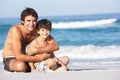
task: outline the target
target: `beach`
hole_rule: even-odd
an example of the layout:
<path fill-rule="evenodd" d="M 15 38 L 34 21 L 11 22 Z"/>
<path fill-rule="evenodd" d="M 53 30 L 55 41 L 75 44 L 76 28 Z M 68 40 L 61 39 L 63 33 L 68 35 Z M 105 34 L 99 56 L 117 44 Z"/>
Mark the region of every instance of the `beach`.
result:
<path fill-rule="evenodd" d="M 85 15 L 61 16 L 51 16 L 46 18 L 53 22 L 52 28 L 53 27 L 51 34 L 57 42 L 59 44 L 60 48 L 59 50 L 54 52 L 57 58 L 58 57 L 59 58 L 63 56 L 67 56 L 70 58 L 70 62 L 68 65 L 70 69 L 71 70 L 67 72 L 63 72 L 43 73 L 21 73 L 13 72 L 15 73 L 8 72 L 3 69 L 2 57 L 2 53 L 5 41 L 9 28 L 16 23 L 20 23 L 18 18 L 8 18 L 2 19 L 2 21 L 0 24 L 0 33 L 1 31 L 0 38 L 0 80 L 49 80 L 119 80 L 120 78 L 120 51 L 120 39 L 119 41 L 120 35 L 120 26 L 119 28 L 120 22 L 120 14 L 99 14 L 97 15 Z M 47 17 L 39 17 L 39 19 L 45 18 Z"/>
<path fill-rule="evenodd" d="M 0 80 L 119 80 L 120 78 L 120 68 L 110 68 L 108 69 L 102 69 L 90 70 L 86 70 L 72 71 L 62 72 L 58 72 L 42 73 L 37 72 L 31 73 L 22 73 L 18 72 L 20 73 L 14 72 L 14 73 L 3 71 L 5 70 L 1 71 L 0 72 Z"/>

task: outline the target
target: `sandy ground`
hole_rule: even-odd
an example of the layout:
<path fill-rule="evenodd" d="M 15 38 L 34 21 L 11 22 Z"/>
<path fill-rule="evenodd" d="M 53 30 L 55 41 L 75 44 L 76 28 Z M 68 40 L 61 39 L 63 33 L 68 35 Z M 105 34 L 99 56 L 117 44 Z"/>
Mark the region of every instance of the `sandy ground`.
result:
<path fill-rule="evenodd" d="M 120 68 L 111 68 L 107 69 L 102 69 L 90 70 L 86 70 L 82 69 L 84 70 L 75 71 L 59 72 L 42 73 L 37 72 L 31 73 L 21 73 L 15 72 L 13 73 L 5 71 L 2 69 L 0 71 L 0 80 L 120 80 Z"/>

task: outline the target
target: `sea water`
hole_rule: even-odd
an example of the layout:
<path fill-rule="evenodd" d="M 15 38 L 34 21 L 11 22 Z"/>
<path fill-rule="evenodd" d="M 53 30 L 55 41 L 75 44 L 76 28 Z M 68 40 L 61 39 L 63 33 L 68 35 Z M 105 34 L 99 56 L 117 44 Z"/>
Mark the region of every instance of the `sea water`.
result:
<path fill-rule="evenodd" d="M 101 14 L 97 15 L 81 15 L 63 16 L 47 16 L 39 17 L 39 19 L 45 18 L 49 19 L 52 23 L 52 30 L 51 34 L 58 43 L 60 47 L 60 50 L 54 52 L 57 57 L 65 56 L 69 56 L 70 58 L 70 62 L 69 66 L 72 68 L 78 68 L 76 69 L 84 68 L 88 66 L 90 67 L 99 66 L 105 66 L 109 67 L 112 66 L 116 66 L 116 67 L 120 66 L 120 25 L 120 14 Z M 20 18 L 2 18 L 4 19 L 0 19 L 0 66 L 3 66 L 2 62 L 2 58 L 1 55 L 6 37 L 9 29 L 11 26 L 17 23 L 21 23 L 19 19 Z"/>

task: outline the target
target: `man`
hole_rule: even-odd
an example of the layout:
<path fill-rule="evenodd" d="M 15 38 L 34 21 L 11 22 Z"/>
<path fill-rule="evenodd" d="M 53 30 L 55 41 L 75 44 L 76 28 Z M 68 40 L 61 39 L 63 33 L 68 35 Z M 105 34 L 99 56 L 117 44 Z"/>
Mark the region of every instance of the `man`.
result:
<path fill-rule="evenodd" d="M 26 9 L 22 11 L 21 16 L 21 22 L 22 20 L 21 24 L 18 24 L 11 27 L 8 33 L 5 44 L 4 45 L 2 56 L 3 56 L 4 69 L 12 72 L 16 71 L 17 72 L 24 72 L 29 71 L 28 65 L 27 62 L 32 62 L 41 61 L 45 59 L 50 57 L 52 55 L 50 54 L 46 54 L 43 56 L 32 56 L 25 54 L 25 50 L 26 46 L 27 45 L 34 39 L 37 37 L 36 24 L 38 17 L 38 16 L 35 10 L 31 8 L 26 8 Z M 44 47 L 39 48 L 35 48 L 35 49 L 30 52 L 32 52 L 36 53 L 51 52 L 56 50 L 60 48 L 59 47 L 55 40 L 50 36 L 49 39 L 49 44 Z"/>

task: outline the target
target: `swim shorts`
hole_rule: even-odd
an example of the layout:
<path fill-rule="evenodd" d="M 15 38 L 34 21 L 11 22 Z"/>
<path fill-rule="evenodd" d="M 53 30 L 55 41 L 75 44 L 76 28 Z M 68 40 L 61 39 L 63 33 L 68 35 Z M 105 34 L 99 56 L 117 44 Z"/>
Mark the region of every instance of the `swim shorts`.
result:
<path fill-rule="evenodd" d="M 48 70 L 46 69 L 49 69 L 45 61 L 40 61 L 42 62 L 37 62 L 35 63 L 36 67 L 36 71 L 37 70 L 42 73 L 44 73 Z"/>
<path fill-rule="evenodd" d="M 13 72 L 13 71 L 10 70 L 9 65 L 11 60 L 15 59 L 14 55 L 13 57 L 11 57 L 3 58 L 4 68 L 5 70 Z"/>

